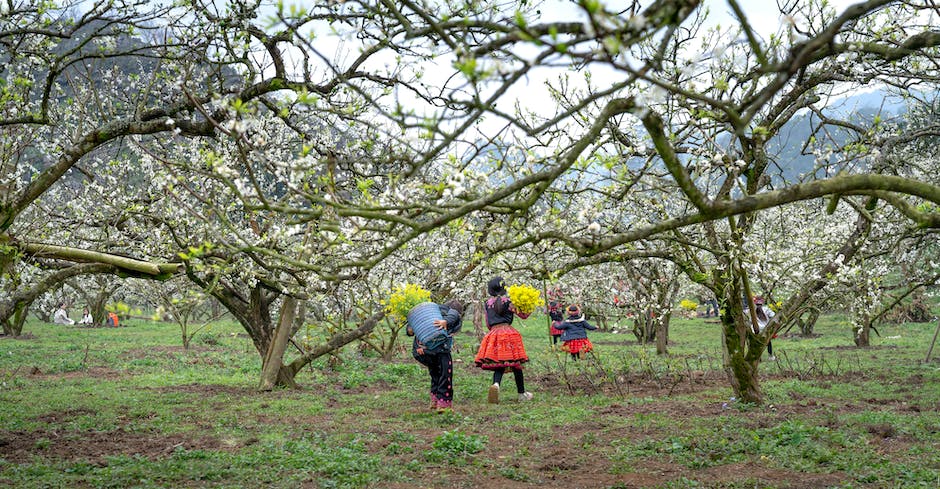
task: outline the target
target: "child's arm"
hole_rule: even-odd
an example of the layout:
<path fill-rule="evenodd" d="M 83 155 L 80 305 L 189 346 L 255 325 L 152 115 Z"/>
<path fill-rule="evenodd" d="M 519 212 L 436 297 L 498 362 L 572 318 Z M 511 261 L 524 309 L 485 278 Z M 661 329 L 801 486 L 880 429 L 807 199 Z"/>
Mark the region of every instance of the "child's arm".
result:
<path fill-rule="evenodd" d="M 520 312 L 516 309 L 514 305 L 510 304 L 509 308 L 513 313 L 521 319 L 526 319 L 532 314 L 530 313 L 524 313 Z"/>
<path fill-rule="evenodd" d="M 592 330 L 597 330 L 598 328 L 596 326 L 592 325 L 588 322 L 587 321 L 583 321 L 583 322 L 585 329 Z"/>

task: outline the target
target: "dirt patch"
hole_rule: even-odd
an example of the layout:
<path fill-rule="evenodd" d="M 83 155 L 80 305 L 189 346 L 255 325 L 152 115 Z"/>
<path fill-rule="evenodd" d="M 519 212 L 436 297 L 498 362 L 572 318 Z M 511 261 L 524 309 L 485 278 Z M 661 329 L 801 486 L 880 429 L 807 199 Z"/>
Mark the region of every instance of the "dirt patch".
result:
<path fill-rule="evenodd" d="M 18 336 L 12 336 L 0 333 L 0 340 L 32 340 L 37 338 L 36 336 L 30 333 L 25 333 Z"/>
<path fill-rule="evenodd" d="M 12 463 L 27 463 L 35 457 L 51 460 L 64 461 L 85 460 L 94 465 L 106 466 L 108 457 L 123 455 L 130 456 L 141 456 L 150 459 L 156 459 L 166 457 L 178 450 L 221 450 L 233 448 L 224 446 L 218 439 L 210 437 L 196 438 L 189 438 L 182 435 L 163 435 L 148 433 L 135 433 L 119 429 L 110 432 L 87 431 L 83 432 L 73 431 L 60 432 L 43 430 L 31 431 L 16 431 L 0 432 L 0 457 Z"/>
<path fill-rule="evenodd" d="M 43 372 L 39 367 L 33 366 L 28 366 L 14 372 L 11 376 L 19 374 L 26 378 L 38 380 L 64 380 L 71 379 L 92 378 L 110 380 L 125 379 L 129 377 L 128 373 L 107 367 L 99 366 L 90 366 L 84 369 L 66 372 L 50 373 Z"/>
<path fill-rule="evenodd" d="M 146 388 L 145 389 L 161 392 L 192 393 L 208 396 L 221 395 L 220 394 L 241 396 L 254 398 L 262 394 L 256 388 L 211 384 L 183 384 L 173 386 Z M 270 393 L 276 395 L 287 392 L 293 392 L 286 390 L 277 390 Z"/>
<path fill-rule="evenodd" d="M 165 345 L 163 346 L 154 346 L 143 349 L 131 349 L 122 354 L 121 358 L 125 360 L 138 360 L 148 358 L 173 358 L 181 354 L 189 354 L 216 351 L 210 347 L 198 345 L 190 345 L 190 349 L 186 349 L 181 345 Z"/>
<path fill-rule="evenodd" d="M 693 371 L 676 372 L 672 375 L 653 376 L 642 373 L 623 373 L 603 376 L 590 372 L 574 372 L 568 375 L 550 374 L 534 375 L 533 380 L 540 392 L 551 393 L 556 396 L 602 394 L 615 397 L 655 397 L 693 394 L 719 387 L 726 378 L 722 372 L 712 371 Z"/>
<path fill-rule="evenodd" d="M 840 345 L 838 346 L 832 346 L 818 347 L 817 350 L 835 350 L 839 351 L 848 350 L 855 350 L 861 353 L 880 350 L 894 350 L 900 347 L 897 345 L 874 345 L 866 347 L 860 347 L 853 345 Z"/>

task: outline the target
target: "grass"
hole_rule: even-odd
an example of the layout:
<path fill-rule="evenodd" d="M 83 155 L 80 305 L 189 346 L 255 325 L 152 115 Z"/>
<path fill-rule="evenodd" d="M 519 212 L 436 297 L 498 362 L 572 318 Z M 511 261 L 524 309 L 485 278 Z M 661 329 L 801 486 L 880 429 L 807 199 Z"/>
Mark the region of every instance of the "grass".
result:
<path fill-rule="evenodd" d="M 813 338 L 781 337 L 773 342 L 778 361 L 761 365 L 764 407 L 735 402 L 721 365 L 718 325 L 699 319 L 672 321 L 669 356 L 656 356 L 653 346 L 637 345 L 632 335 L 591 332 L 597 355 L 577 363 L 550 349 L 543 316 L 518 323 L 532 361 L 526 366 L 526 386 L 537 395 L 532 403 L 516 403 L 510 375 L 506 379 L 507 401 L 496 406 L 485 403 L 490 376 L 471 365 L 476 342 L 470 323 L 458 337 L 455 358 L 455 411 L 439 414 L 427 410 L 427 373 L 405 350 L 389 363 L 351 345 L 339 354 L 340 362 L 319 360 L 299 374 L 300 391 L 256 392 L 261 361 L 238 325 L 221 321 L 185 351 L 174 325 L 136 320 L 119 329 L 84 329 L 39 323 L 27 324 L 28 339 L 0 339 L 0 487 L 478 487 L 482 485 L 513 487 L 940 487 L 940 361 L 923 362 L 936 324 L 883 325 L 869 349 L 855 349 L 848 323 L 840 316 L 823 317 Z"/>

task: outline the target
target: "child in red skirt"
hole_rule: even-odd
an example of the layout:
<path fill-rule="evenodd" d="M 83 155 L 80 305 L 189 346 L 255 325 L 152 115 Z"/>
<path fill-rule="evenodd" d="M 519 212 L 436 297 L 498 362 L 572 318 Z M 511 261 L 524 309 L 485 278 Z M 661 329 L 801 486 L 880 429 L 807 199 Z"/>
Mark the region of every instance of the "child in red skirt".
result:
<path fill-rule="evenodd" d="M 587 337 L 586 330 L 596 330 L 597 328 L 586 321 L 580 309 L 577 305 L 572 304 L 567 309 L 568 318 L 558 325 L 558 329 L 563 330 L 562 338 L 564 350 L 570 353 L 575 360 L 579 359 L 581 352 L 587 353 L 593 350 L 593 345 Z"/>
<path fill-rule="evenodd" d="M 487 291 L 490 296 L 485 305 L 486 324 L 489 332 L 483 337 L 474 363 L 483 370 L 493 370 L 493 382 L 488 393 L 488 403 L 499 403 L 499 391 L 503 373 L 509 369 L 513 372 L 520 402 L 533 399 L 533 395 L 525 390 L 522 364 L 528 361 L 521 334 L 511 325 L 514 315 L 524 319 L 530 315 L 516 312 L 507 294 L 502 277 L 495 277 L 487 283 Z"/>
<path fill-rule="evenodd" d="M 563 331 L 557 328 L 557 325 L 561 323 L 564 319 L 563 309 L 563 305 L 556 301 L 550 301 L 548 308 L 548 314 L 551 321 L 549 329 L 549 332 L 552 338 L 552 348 L 555 348 L 563 332 Z"/>

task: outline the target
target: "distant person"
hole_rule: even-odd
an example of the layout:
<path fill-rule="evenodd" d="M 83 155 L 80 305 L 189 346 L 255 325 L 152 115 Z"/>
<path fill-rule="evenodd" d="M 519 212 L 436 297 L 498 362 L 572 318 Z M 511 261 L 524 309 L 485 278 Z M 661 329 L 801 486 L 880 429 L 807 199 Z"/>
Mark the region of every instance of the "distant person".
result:
<path fill-rule="evenodd" d="M 713 296 L 708 296 L 705 301 L 706 308 L 705 317 L 718 317 L 719 313 L 719 309 L 717 299 Z"/>
<path fill-rule="evenodd" d="M 453 335 L 462 328 L 463 305 L 454 299 L 444 304 L 439 306 L 443 319 L 433 321 L 436 327 L 447 332 L 446 340 L 429 347 L 419 342 L 416 336 L 413 342 L 412 356 L 429 370 L 431 381 L 430 395 L 431 399 L 431 408 L 441 412 L 452 408 L 453 398 L 453 363 L 452 359 Z M 409 336 L 413 336 L 414 332 L 409 326 L 406 331 Z"/>
<path fill-rule="evenodd" d="M 568 306 L 567 311 L 567 318 L 557 327 L 564 331 L 561 338 L 563 342 L 563 349 L 569 353 L 573 359 L 578 360 L 582 352 L 587 353 L 593 350 L 593 345 L 587 337 L 586 330 L 595 330 L 598 328 L 586 321 L 581 309 L 577 305 L 573 304 Z"/>
<path fill-rule="evenodd" d="M 119 325 L 119 318 L 117 314 L 113 311 L 110 311 L 107 316 L 106 325 L 109 327 L 118 327 Z"/>
<path fill-rule="evenodd" d="M 563 332 L 563 331 L 556 327 L 564 320 L 563 305 L 557 301 L 550 301 L 548 307 L 547 311 L 551 322 L 549 328 L 549 332 L 552 339 L 552 348 L 554 349 L 557 345 Z"/>
<path fill-rule="evenodd" d="M 60 303 L 57 310 L 55 312 L 53 318 L 53 323 L 59 324 L 74 325 L 75 321 L 69 318 L 65 303 Z"/>
<path fill-rule="evenodd" d="M 83 325 L 93 325 L 93 318 L 88 308 L 83 308 L 83 313 L 82 317 L 78 323 L 78 324 Z"/>
<path fill-rule="evenodd" d="M 493 371 L 493 383 L 489 388 L 487 401 L 494 404 L 499 403 L 500 384 L 505 371 L 509 370 L 513 372 L 519 400 L 528 401 L 533 398 L 533 394 L 525 390 L 522 364 L 529 360 L 524 347 L 522 336 L 512 325 L 513 317 L 526 318 L 530 315 L 516 311 L 511 302 L 503 278 L 496 276 L 487 283 L 487 292 L 491 297 L 485 302 L 485 316 L 488 333 L 483 337 L 474 362 L 481 369 Z"/>
<path fill-rule="evenodd" d="M 757 319 L 758 333 L 763 333 L 766 328 L 775 314 L 765 303 L 765 299 L 759 296 L 755 296 L 753 300 L 755 308 L 755 312 Z M 776 359 L 773 353 L 771 338 L 769 338 L 767 344 L 768 361 L 775 361 Z"/>

